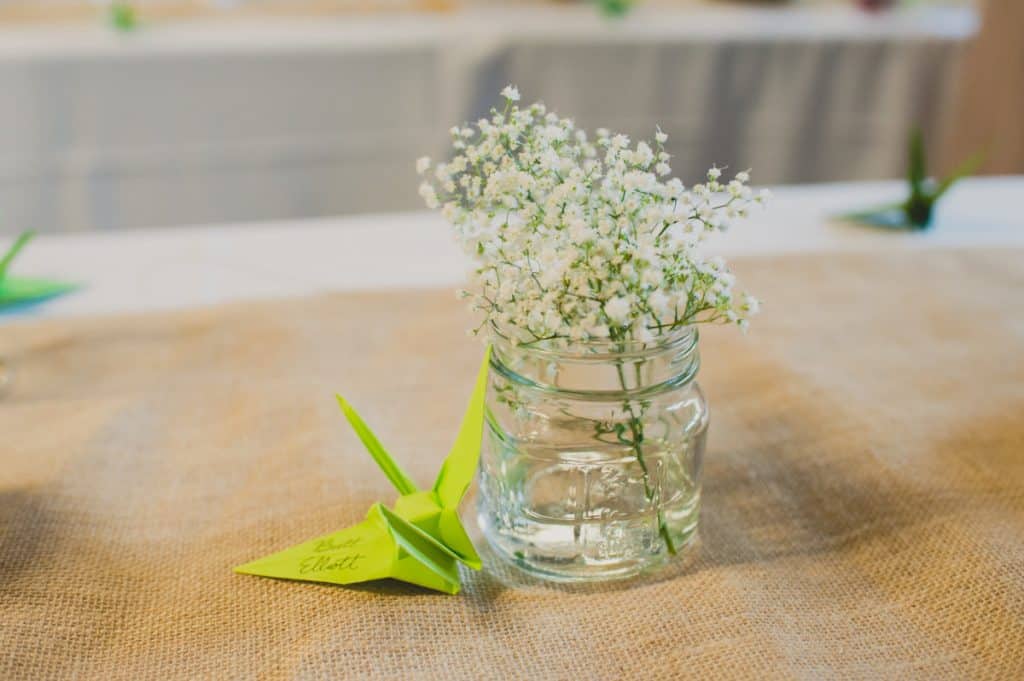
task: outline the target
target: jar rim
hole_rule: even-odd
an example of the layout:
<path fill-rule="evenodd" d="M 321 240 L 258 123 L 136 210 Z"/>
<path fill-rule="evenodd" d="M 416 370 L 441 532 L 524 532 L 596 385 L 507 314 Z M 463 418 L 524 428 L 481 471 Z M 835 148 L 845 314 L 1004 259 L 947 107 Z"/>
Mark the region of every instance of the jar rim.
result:
<path fill-rule="evenodd" d="M 517 343 L 506 335 L 496 325 L 491 324 L 492 343 L 498 341 L 517 352 L 523 352 L 540 359 L 577 362 L 606 362 L 610 360 L 642 360 L 667 352 L 680 350 L 684 345 L 688 351 L 697 345 L 699 338 L 699 331 L 694 323 L 678 327 L 667 333 L 655 335 L 653 342 L 631 341 L 615 341 L 611 339 L 602 339 L 568 343 L 562 347 L 553 347 L 545 340 L 528 343 Z"/>

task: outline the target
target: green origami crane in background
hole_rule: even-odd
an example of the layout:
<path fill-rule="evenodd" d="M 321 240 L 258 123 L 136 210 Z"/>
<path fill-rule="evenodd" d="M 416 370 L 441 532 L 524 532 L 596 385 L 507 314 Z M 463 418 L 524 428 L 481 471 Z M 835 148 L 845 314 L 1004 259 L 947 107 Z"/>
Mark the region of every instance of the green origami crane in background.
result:
<path fill-rule="evenodd" d="M 115 0 L 109 4 L 107 11 L 107 20 L 112 28 L 121 32 L 128 32 L 132 31 L 138 27 L 138 18 L 134 6 L 129 2 L 125 0 Z"/>
<path fill-rule="evenodd" d="M 474 391 L 454 444 L 443 464 L 432 489 L 420 490 L 387 452 L 370 429 L 343 397 L 337 396 L 341 409 L 368 451 L 401 495 L 391 510 L 379 502 L 372 505 L 363 522 L 344 530 L 315 539 L 235 568 L 237 573 L 296 580 L 346 584 L 391 578 L 452 594 L 460 590 L 459 562 L 479 571 L 482 564 L 459 518 L 458 507 L 475 474 L 483 435 L 484 407 L 490 353 L 488 349 L 479 371 Z"/>
<path fill-rule="evenodd" d="M 75 289 L 77 285 L 35 278 L 11 277 L 7 275 L 8 268 L 21 251 L 36 234 L 31 231 L 26 231 L 19 236 L 7 252 L 0 260 L 0 310 L 5 308 L 42 302 Z"/>
<path fill-rule="evenodd" d="M 628 13 L 634 3 L 634 0 L 595 0 L 601 12 L 606 16 L 614 18 L 622 17 Z"/>
<path fill-rule="evenodd" d="M 937 203 L 956 182 L 976 171 L 983 161 L 984 154 L 980 152 L 973 155 L 964 162 L 950 175 L 942 181 L 934 181 L 928 176 L 923 137 L 920 130 L 914 130 L 909 140 L 907 181 L 909 186 L 909 196 L 905 201 L 868 210 L 855 212 L 840 216 L 844 219 L 871 226 L 893 229 L 924 229 L 930 226 L 934 215 L 934 208 Z"/>

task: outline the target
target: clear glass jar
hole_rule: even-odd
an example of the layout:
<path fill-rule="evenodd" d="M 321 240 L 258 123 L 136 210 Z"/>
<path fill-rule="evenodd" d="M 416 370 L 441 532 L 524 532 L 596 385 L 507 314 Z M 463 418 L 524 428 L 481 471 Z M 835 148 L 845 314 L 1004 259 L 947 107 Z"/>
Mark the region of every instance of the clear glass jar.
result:
<path fill-rule="evenodd" d="M 688 326 L 649 345 L 613 343 L 586 344 L 564 350 L 543 346 L 518 346 L 498 338 L 493 347 L 485 434 L 480 465 L 479 523 L 491 547 L 506 560 L 538 576 L 560 581 L 584 581 L 625 578 L 650 570 L 680 552 L 696 538 L 700 499 L 700 476 L 708 419 L 707 405 L 695 378 L 699 368 L 698 331 Z"/>

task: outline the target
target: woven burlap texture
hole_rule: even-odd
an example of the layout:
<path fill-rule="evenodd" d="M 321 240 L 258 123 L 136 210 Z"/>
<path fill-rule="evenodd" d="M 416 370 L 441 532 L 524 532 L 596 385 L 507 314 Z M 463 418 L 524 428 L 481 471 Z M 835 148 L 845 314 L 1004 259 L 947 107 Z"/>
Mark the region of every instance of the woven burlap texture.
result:
<path fill-rule="evenodd" d="M 371 503 L 396 496 L 339 415 L 332 393 L 343 390 L 417 480 L 429 485 L 458 423 L 483 348 L 463 333 L 471 318 L 449 291 L 361 293 L 124 318 L 39 322 L 2 328 L 0 352 L 14 359 L 19 375 L 0 408 L 0 678 L 537 679 L 703 678 L 1024 679 L 1024 252 L 946 251 L 744 259 L 735 264 L 742 281 L 768 302 L 748 336 L 724 327 L 705 331 L 700 379 L 712 408 L 700 545 L 692 556 L 654 579 L 576 589 L 529 582 L 486 555 L 483 573 L 466 572 L 462 594 L 448 597 L 390 581 L 345 588 L 234 575 L 230 567 L 360 520 Z"/>

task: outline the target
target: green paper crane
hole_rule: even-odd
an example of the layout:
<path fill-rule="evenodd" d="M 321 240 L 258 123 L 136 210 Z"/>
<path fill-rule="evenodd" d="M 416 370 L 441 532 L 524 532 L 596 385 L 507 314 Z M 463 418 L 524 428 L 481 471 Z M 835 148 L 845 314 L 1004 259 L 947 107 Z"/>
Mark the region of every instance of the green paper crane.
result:
<path fill-rule="evenodd" d="M 981 163 L 983 156 L 980 152 L 973 155 L 945 179 L 937 183 L 931 181 L 927 175 L 927 166 L 922 135 L 920 130 L 915 130 L 912 134 L 909 147 L 908 180 L 910 187 L 910 195 L 901 207 L 908 223 L 918 228 L 925 228 L 931 224 L 934 205 L 956 182 L 975 171 Z"/>
<path fill-rule="evenodd" d="M 600 10 L 605 16 L 615 18 L 621 17 L 627 14 L 630 10 L 634 0 L 595 0 Z"/>
<path fill-rule="evenodd" d="M 13 262 L 23 249 L 36 234 L 31 231 L 26 231 L 19 235 L 12 246 L 0 259 L 0 309 L 17 306 L 28 305 L 41 302 L 68 292 L 74 290 L 76 285 L 43 279 L 8 276 L 8 270 Z"/>
<path fill-rule="evenodd" d="M 850 213 L 841 217 L 857 222 L 873 226 L 897 229 L 925 229 L 931 224 L 936 203 L 958 181 L 974 172 L 981 164 L 985 154 L 980 152 L 973 155 L 942 181 L 937 182 L 928 177 L 923 137 L 920 130 L 914 130 L 909 140 L 907 177 L 909 188 L 909 196 L 905 201 L 868 210 Z"/>
<path fill-rule="evenodd" d="M 430 490 L 420 490 L 388 453 L 364 421 L 342 396 L 336 396 L 342 411 L 371 456 L 400 494 L 392 510 L 378 502 L 372 505 L 363 523 L 304 543 L 235 568 L 238 573 L 295 580 L 345 584 L 392 578 L 453 595 L 460 590 L 459 562 L 479 571 L 482 563 L 460 520 L 458 507 L 475 473 L 483 435 L 484 407 L 490 352 L 488 348 L 478 374 L 474 390 L 455 442 Z"/>

